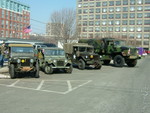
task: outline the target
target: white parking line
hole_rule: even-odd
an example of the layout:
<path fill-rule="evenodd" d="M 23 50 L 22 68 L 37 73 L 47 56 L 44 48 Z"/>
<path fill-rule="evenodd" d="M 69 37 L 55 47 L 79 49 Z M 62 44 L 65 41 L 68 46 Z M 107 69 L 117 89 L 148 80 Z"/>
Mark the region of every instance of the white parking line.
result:
<path fill-rule="evenodd" d="M 37 86 L 36 90 L 40 90 L 44 83 L 44 80 L 42 80 L 38 87 Z"/>
<path fill-rule="evenodd" d="M 10 85 L 7 86 L 12 87 L 16 85 L 20 80 L 17 80 L 17 81 Z"/>
<path fill-rule="evenodd" d="M 72 91 L 72 86 L 70 81 L 69 80 L 67 81 L 68 87 L 68 91 Z"/>

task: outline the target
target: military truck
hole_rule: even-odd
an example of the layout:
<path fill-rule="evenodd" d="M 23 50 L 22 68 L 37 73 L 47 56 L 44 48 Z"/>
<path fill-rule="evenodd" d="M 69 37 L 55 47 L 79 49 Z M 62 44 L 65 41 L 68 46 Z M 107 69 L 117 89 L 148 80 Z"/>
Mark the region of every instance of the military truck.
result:
<path fill-rule="evenodd" d="M 122 40 L 111 38 L 103 38 L 101 39 L 80 39 L 79 42 L 82 43 L 88 43 L 89 45 L 93 45 L 94 47 L 94 51 L 100 55 L 102 55 L 102 60 L 105 65 L 108 65 L 109 64 L 112 59 L 113 61 L 115 66 L 119 67 L 123 67 L 125 63 L 130 67 L 132 67 L 136 66 L 138 57 L 138 53 L 136 48 L 127 46 L 124 40 Z"/>
<path fill-rule="evenodd" d="M 74 63 L 72 64 L 77 64 L 79 69 L 83 70 L 83 68 L 84 70 L 86 66 L 94 66 L 95 69 L 100 69 L 102 65 L 101 62 L 100 57 L 99 55 L 94 53 L 94 47 L 90 45 L 81 43 L 65 43 L 64 45 L 64 49 L 66 53 L 66 57 L 67 55 L 68 59 L 72 59 L 70 60 Z"/>
<path fill-rule="evenodd" d="M 60 48 L 54 47 L 46 47 L 44 48 L 39 48 L 38 51 L 38 58 L 41 71 L 42 70 L 47 74 L 52 74 L 54 70 L 63 70 L 68 73 L 72 73 L 73 67 L 72 69 L 72 64 L 71 60 L 69 60 L 66 58 L 64 50 Z"/>
<path fill-rule="evenodd" d="M 8 60 L 9 58 L 8 62 L 9 72 L 10 76 L 12 79 L 17 77 L 19 73 L 31 73 L 37 78 L 39 78 L 39 67 L 37 58 L 35 57 L 33 45 L 29 44 L 9 44 L 8 47 Z"/>

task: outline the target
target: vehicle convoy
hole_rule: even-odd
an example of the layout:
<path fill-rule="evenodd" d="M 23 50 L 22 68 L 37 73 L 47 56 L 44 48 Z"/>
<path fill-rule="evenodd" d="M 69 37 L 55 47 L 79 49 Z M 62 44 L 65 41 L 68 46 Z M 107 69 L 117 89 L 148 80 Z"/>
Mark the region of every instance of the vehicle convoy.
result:
<path fill-rule="evenodd" d="M 39 48 L 38 51 L 38 58 L 41 71 L 42 70 L 47 74 L 52 74 L 54 70 L 63 70 L 68 73 L 72 73 L 73 67 L 72 69 L 72 64 L 71 60 L 69 60 L 66 58 L 64 50 L 60 48 L 54 47 L 46 47 L 44 48 Z"/>
<path fill-rule="evenodd" d="M 9 72 L 11 78 L 16 78 L 19 74 L 20 73 L 31 73 L 37 78 L 39 78 L 39 67 L 37 58 L 34 56 L 34 52 L 33 45 L 31 44 L 9 44 L 8 47 L 8 60 L 9 58 L 8 62 Z"/>
<path fill-rule="evenodd" d="M 138 57 L 138 52 L 136 48 L 132 47 L 130 47 L 126 45 L 124 40 L 120 40 L 112 38 L 103 38 L 101 39 L 81 39 L 80 38 L 79 43 L 88 43 L 89 45 L 93 45 L 94 47 L 94 51 L 100 55 L 102 55 L 102 58 L 103 64 L 107 65 L 109 64 L 112 59 L 113 61 L 115 66 L 118 67 L 123 67 L 125 63 L 130 67 L 132 67 L 136 66 Z"/>
<path fill-rule="evenodd" d="M 67 55 L 68 59 L 72 59 L 70 60 L 74 63 L 72 64 L 77 64 L 79 69 L 83 70 L 83 68 L 84 70 L 86 66 L 90 66 L 90 65 L 94 66 L 95 69 L 100 69 L 102 65 L 101 62 L 100 57 L 99 55 L 94 53 L 94 47 L 90 45 L 81 43 L 65 43 L 64 45 L 64 49 L 66 53 L 66 57 Z"/>

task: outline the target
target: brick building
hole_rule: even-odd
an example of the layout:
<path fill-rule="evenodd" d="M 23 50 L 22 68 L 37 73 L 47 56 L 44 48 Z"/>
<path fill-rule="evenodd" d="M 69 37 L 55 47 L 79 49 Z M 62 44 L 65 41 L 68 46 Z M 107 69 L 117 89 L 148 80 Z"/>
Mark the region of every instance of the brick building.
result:
<path fill-rule="evenodd" d="M 15 0 L 0 0 L 0 37 L 6 37 L 15 38 L 28 39 L 29 37 L 29 33 L 24 33 L 24 29 L 28 26 L 30 25 L 30 7 L 27 5 Z"/>

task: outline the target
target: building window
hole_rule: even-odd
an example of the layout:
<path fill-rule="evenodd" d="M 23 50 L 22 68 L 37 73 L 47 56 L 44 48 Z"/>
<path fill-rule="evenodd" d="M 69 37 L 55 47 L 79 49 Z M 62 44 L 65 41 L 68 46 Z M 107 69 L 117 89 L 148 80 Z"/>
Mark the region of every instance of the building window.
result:
<path fill-rule="evenodd" d="M 83 6 L 84 7 L 88 7 L 88 3 L 84 3 Z"/>
<path fill-rule="evenodd" d="M 89 10 L 85 9 L 83 11 L 84 14 L 88 13 L 88 11 Z"/>
<path fill-rule="evenodd" d="M 149 41 L 144 41 L 143 45 L 144 44 L 145 45 L 149 45 Z"/>
<path fill-rule="evenodd" d="M 135 13 L 130 13 L 130 18 L 135 18 Z"/>
<path fill-rule="evenodd" d="M 128 18 L 128 14 L 126 13 L 122 15 L 122 18 Z"/>
<path fill-rule="evenodd" d="M 136 38 L 139 39 L 143 38 L 142 37 L 142 34 L 137 34 Z"/>
<path fill-rule="evenodd" d="M 114 1 L 109 1 L 109 6 L 114 6 Z"/>
<path fill-rule="evenodd" d="M 127 27 L 123 27 L 122 30 L 123 32 L 127 32 Z"/>
<path fill-rule="evenodd" d="M 89 13 L 94 13 L 94 9 L 89 9 Z"/>
<path fill-rule="evenodd" d="M 150 25 L 150 20 L 144 20 L 144 25 Z"/>
<path fill-rule="evenodd" d="M 95 32 L 100 32 L 100 27 L 95 27 Z"/>
<path fill-rule="evenodd" d="M 107 14 L 103 14 L 102 17 L 102 19 L 107 19 Z"/>
<path fill-rule="evenodd" d="M 114 21 L 109 21 L 109 25 L 114 25 Z"/>
<path fill-rule="evenodd" d="M 144 39 L 149 39 L 150 38 L 150 34 L 144 34 Z"/>
<path fill-rule="evenodd" d="M 142 31 L 142 27 L 137 27 L 137 32 L 141 32 Z"/>
<path fill-rule="evenodd" d="M 83 15 L 83 20 L 87 20 L 88 16 L 87 15 Z"/>
<path fill-rule="evenodd" d="M 150 27 L 144 27 L 144 32 L 150 32 Z"/>
<path fill-rule="evenodd" d="M 131 25 L 135 25 L 135 20 L 130 20 L 129 23 Z"/>
<path fill-rule="evenodd" d="M 123 12 L 128 12 L 128 7 L 123 7 Z"/>
<path fill-rule="evenodd" d="M 109 8 L 109 12 L 114 12 L 114 8 Z"/>
<path fill-rule="evenodd" d="M 137 20 L 137 25 L 142 25 L 142 20 Z"/>
<path fill-rule="evenodd" d="M 89 25 L 92 26 L 94 25 L 94 22 L 93 21 L 89 21 Z"/>
<path fill-rule="evenodd" d="M 87 27 L 83 27 L 83 32 L 87 32 Z"/>
<path fill-rule="evenodd" d="M 137 18 L 142 18 L 143 17 L 143 13 L 137 13 Z"/>
<path fill-rule="evenodd" d="M 96 8 L 96 13 L 100 13 L 100 8 Z"/>
<path fill-rule="evenodd" d="M 96 2 L 96 7 L 100 7 L 101 6 L 101 2 Z"/>
<path fill-rule="evenodd" d="M 122 25 L 128 25 L 128 21 L 127 20 L 123 20 L 122 23 Z"/>
<path fill-rule="evenodd" d="M 109 14 L 108 17 L 109 15 L 109 19 L 113 19 L 114 18 L 114 14 Z"/>
<path fill-rule="evenodd" d="M 134 34 L 129 34 L 129 38 L 132 39 L 134 39 Z"/>
<path fill-rule="evenodd" d="M 81 14 L 82 12 L 82 10 L 80 8 L 78 11 L 78 14 Z"/>
<path fill-rule="evenodd" d="M 120 12 L 121 11 L 121 7 L 116 7 L 116 12 Z"/>
<path fill-rule="evenodd" d="M 115 31 L 118 32 L 120 31 L 120 27 L 115 27 Z"/>
<path fill-rule="evenodd" d="M 89 3 L 89 7 L 94 7 L 94 2 L 90 2 L 92 3 Z"/>
<path fill-rule="evenodd" d="M 121 1 L 116 1 L 116 6 L 117 6 L 121 5 Z"/>
<path fill-rule="evenodd" d="M 96 15 L 95 19 L 100 19 L 100 15 Z"/>
<path fill-rule="evenodd" d="M 135 11 L 135 7 L 133 6 L 131 6 L 130 9 L 131 12 Z"/>
<path fill-rule="evenodd" d="M 150 11 L 150 6 L 145 6 L 145 11 Z"/>
<path fill-rule="evenodd" d="M 138 6 L 137 9 L 137 11 L 143 11 L 143 7 L 142 6 Z"/>
<path fill-rule="evenodd" d="M 113 27 L 109 27 L 108 30 L 108 31 L 112 32 L 113 31 Z"/>
<path fill-rule="evenodd" d="M 107 2 L 102 2 L 102 6 L 107 6 Z"/>
<path fill-rule="evenodd" d="M 102 21 L 102 25 L 107 25 L 107 21 Z"/>
<path fill-rule="evenodd" d="M 107 12 L 107 8 L 102 8 L 102 12 L 105 13 Z"/>
<path fill-rule="evenodd" d="M 87 26 L 87 21 L 83 21 L 83 26 Z"/>
<path fill-rule="evenodd" d="M 150 18 L 150 13 L 145 13 L 144 16 L 146 18 Z"/>
<path fill-rule="evenodd" d="M 93 32 L 93 27 L 89 27 L 89 32 Z"/>
<path fill-rule="evenodd" d="M 133 27 L 129 27 L 129 31 L 132 32 L 136 31 L 135 30 L 135 28 Z"/>
<path fill-rule="evenodd" d="M 128 5 L 128 0 L 123 0 L 123 5 Z"/>
<path fill-rule="evenodd" d="M 96 21 L 95 24 L 97 26 L 101 25 L 100 24 L 100 21 Z"/>
<path fill-rule="evenodd" d="M 143 0 L 137 0 L 137 4 L 143 4 Z"/>
<path fill-rule="evenodd" d="M 150 4 L 150 0 L 145 0 L 145 4 Z"/>
<path fill-rule="evenodd" d="M 135 5 L 135 0 L 130 0 L 130 5 Z"/>
<path fill-rule="evenodd" d="M 116 14 L 116 19 L 120 19 L 121 18 L 121 14 Z"/>
<path fill-rule="evenodd" d="M 115 25 L 120 25 L 120 20 L 116 20 L 115 23 Z"/>

